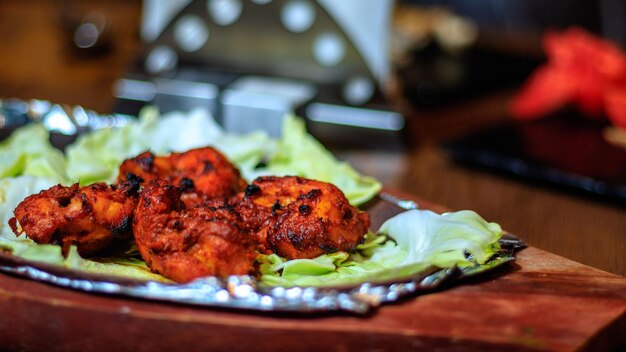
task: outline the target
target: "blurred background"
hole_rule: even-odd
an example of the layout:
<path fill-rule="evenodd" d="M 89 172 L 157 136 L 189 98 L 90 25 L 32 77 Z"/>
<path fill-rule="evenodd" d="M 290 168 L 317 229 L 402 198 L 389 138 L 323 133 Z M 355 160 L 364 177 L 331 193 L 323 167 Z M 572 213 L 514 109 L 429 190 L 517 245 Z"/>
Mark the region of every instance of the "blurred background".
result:
<path fill-rule="evenodd" d="M 457 1 L 375 0 L 341 2 L 297 0 L 120 1 L 38 0 L 24 2 L 1 0 L 0 5 L 1 42 L 6 53 L 0 60 L 0 97 L 42 98 L 69 104 L 79 104 L 97 111 L 136 114 L 143 104 L 156 104 L 164 111 L 184 109 L 199 105 L 207 106 L 226 127 L 243 133 L 240 121 L 247 121 L 249 130 L 260 126 L 275 132 L 278 119 L 269 112 L 262 114 L 255 98 L 262 99 L 265 92 L 281 96 L 275 103 L 307 117 L 315 133 L 332 142 L 343 142 L 349 146 L 372 144 L 368 132 L 380 132 L 377 147 L 402 144 L 400 130 L 416 127 L 418 135 L 426 126 L 413 122 L 416 115 L 506 90 L 514 91 L 544 59 L 540 38 L 545 30 L 578 26 L 622 45 L 626 39 L 626 5 L 618 0 L 576 1 L 487 0 L 476 2 Z M 347 113 L 338 106 L 364 108 L 358 113 Z M 255 118 L 246 117 L 245 110 L 255 111 Z M 335 130 L 336 126 L 351 126 L 357 129 Z"/>
<path fill-rule="evenodd" d="M 575 25 L 621 44 L 626 41 L 626 4 L 618 0 L 576 1 L 486 0 L 477 2 L 412 0 L 395 1 L 387 0 L 345 1 L 346 5 L 337 5 L 330 1 L 211 0 L 207 1 L 171 0 L 122 1 L 38 0 L 24 2 L 1 0 L 0 9 L 3 48 L 0 95 L 4 97 L 39 98 L 71 104 L 79 104 L 102 112 L 138 110 L 132 103 L 120 103 L 120 99 L 157 103 L 164 111 L 203 103 L 218 112 L 211 99 L 228 100 L 210 96 L 207 86 L 197 85 L 179 92 L 177 82 L 207 83 L 219 93 L 229 89 L 250 91 L 249 82 L 235 82 L 244 75 L 292 79 L 286 83 L 300 84 L 300 96 L 291 98 L 295 109 L 314 99 L 354 106 L 389 105 L 405 114 L 479 97 L 497 90 L 518 87 L 542 59 L 541 36 L 546 29 L 564 29 Z M 175 83 L 162 89 L 154 82 L 167 78 Z M 269 91 L 272 82 L 251 82 Z M 55 87 L 48 87 L 41 82 L 54 77 Z M 131 85 L 137 81 L 148 81 L 154 85 Z M 192 101 L 194 96 L 205 101 Z"/>
<path fill-rule="evenodd" d="M 603 255 L 626 252 L 624 206 L 626 198 L 626 156 L 623 147 L 606 139 L 607 119 L 589 119 L 567 104 L 537 122 L 521 122 L 511 117 L 510 102 L 536 69 L 547 62 L 543 40 L 546 31 L 578 27 L 621 48 L 626 44 L 626 2 L 619 0 L 470 0 L 340 0 L 169 0 L 42 0 L 20 1 L 0 0 L 0 99 L 42 99 L 71 106 L 78 105 L 105 114 L 118 113 L 136 115 L 144 105 L 157 105 L 163 112 L 207 107 L 227 130 L 240 133 L 262 128 L 277 136 L 285 112 L 294 111 L 306 119 L 309 130 L 342 159 L 348 160 L 363 172 L 380 178 L 386 185 L 459 209 L 470 208 L 524 236 L 530 243 L 611 271 L 626 274 L 625 258 L 604 260 Z M 561 232 L 572 234 L 566 244 L 561 237 L 542 235 Z M 599 254 L 590 256 L 588 249 L 594 247 Z M 594 236 L 604 236 L 600 246 Z"/>

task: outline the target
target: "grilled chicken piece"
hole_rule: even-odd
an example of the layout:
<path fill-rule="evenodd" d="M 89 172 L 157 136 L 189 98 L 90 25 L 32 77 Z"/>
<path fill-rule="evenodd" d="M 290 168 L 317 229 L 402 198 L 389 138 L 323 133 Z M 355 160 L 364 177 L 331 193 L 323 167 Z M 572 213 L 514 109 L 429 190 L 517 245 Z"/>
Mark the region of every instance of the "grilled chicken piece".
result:
<path fill-rule="evenodd" d="M 136 243 L 143 259 L 152 270 L 174 281 L 184 283 L 203 276 L 215 276 L 242 275 L 251 273 L 256 256 L 251 238 L 240 229 L 238 216 L 230 206 L 223 201 L 215 200 L 202 207 L 187 207 L 181 198 L 184 194 L 181 189 L 163 180 L 152 180 L 142 191 L 134 218 L 133 229 Z"/>
<path fill-rule="evenodd" d="M 245 189 L 241 202 L 234 207 L 243 221 L 243 227 L 254 233 L 258 242 L 259 250 L 265 253 L 275 253 L 288 259 L 313 258 L 323 254 L 339 251 L 350 251 L 362 242 L 370 224 L 369 215 L 350 205 L 342 191 L 332 184 L 293 176 L 277 177 L 270 176 L 258 178 Z"/>
<path fill-rule="evenodd" d="M 173 153 L 167 156 L 156 156 L 149 152 L 145 152 L 134 158 L 128 159 L 123 162 L 119 169 L 118 181 L 123 181 L 135 175 L 147 182 L 154 179 L 163 179 L 174 185 L 181 187 L 185 192 L 183 199 L 189 206 L 200 205 L 206 200 L 214 198 L 232 196 L 243 190 L 246 186 L 246 182 L 241 177 L 239 171 L 223 154 L 211 147 L 205 147 L 188 151 L 183 153 Z"/>
<path fill-rule="evenodd" d="M 20 203 L 14 211 L 15 216 L 9 222 L 14 233 L 19 236 L 23 233 L 37 243 L 58 244 L 62 246 L 62 251 L 66 256 L 71 245 L 76 245 L 80 256 L 89 257 L 104 254 L 114 246 L 132 239 L 132 218 L 137 202 L 138 183 L 129 181 L 116 185 L 107 185 L 103 183 L 97 183 L 84 187 L 75 184 L 69 187 L 58 185 L 34 195 L 28 197 Z"/>

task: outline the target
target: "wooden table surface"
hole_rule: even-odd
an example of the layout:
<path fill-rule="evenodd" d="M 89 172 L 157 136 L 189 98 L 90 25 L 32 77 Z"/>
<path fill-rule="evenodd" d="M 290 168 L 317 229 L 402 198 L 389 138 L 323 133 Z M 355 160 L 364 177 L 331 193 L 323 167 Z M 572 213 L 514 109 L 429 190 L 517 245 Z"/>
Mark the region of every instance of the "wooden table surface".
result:
<path fill-rule="evenodd" d="M 562 351 L 618 351 L 626 347 L 626 278 L 599 270 L 529 246 L 515 254 L 518 260 L 490 272 L 438 290 L 384 305 L 366 315 L 357 315 L 344 312 L 312 313 L 270 313 L 213 309 L 107 295 L 89 294 L 0 273 L 0 350 L 64 351 L 69 350 L 92 351 L 110 350 L 121 351 L 206 351 L 217 350 L 240 351 L 406 351 L 413 350 L 434 351 L 534 351 L 539 350 Z M 401 210 L 387 202 L 375 201 L 367 206 L 375 229 L 386 219 Z M 442 207 L 410 195 L 389 190 L 394 193 L 419 202 L 423 207 L 438 211 L 446 211 Z"/>

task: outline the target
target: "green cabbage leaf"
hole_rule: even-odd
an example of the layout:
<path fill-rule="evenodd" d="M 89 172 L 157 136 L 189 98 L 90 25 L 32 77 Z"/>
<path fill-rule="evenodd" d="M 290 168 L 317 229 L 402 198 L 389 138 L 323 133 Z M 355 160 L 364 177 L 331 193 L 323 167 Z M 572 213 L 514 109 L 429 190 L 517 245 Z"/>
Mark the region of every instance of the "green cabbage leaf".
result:
<path fill-rule="evenodd" d="M 68 176 L 66 172 L 66 163 L 63 153 L 52 145 L 49 140 L 49 133 L 43 125 L 36 123 L 32 123 L 18 129 L 12 133 L 10 137 L 0 143 L 0 178 L 26 175 L 46 177 L 60 183 L 64 183 L 68 182 Z"/>
<path fill-rule="evenodd" d="M 257 170 L 257 175 L 295 175 L 331 183 L 341 189 L 352 204 L 357 205 L 362 204 L 369 200 L 381 190 L 382 186 L 380 182 L 374 178 L 361 175 L 348 163 L 339 161 L 318 141 L 314 137 L 307 133 L 304 121 L 293 116 L 287 116 L 284 121 L 282 138 L 278 139 L 274 154 L 270 156 L 267 167 Z"/>
<path fill-rule="evenodd" d="M 67 173 L 72 180 L 77 181 L 84 185 L 102 181 L 110 183 L 114 182 L 117 176 L 119 164 L 124 160 L 149 150 L 156 154 L 184 151 L 194 148 L 210 145 L 215 138 L 223 133 L 205 109 L 197 109 L 187 113 L 174 112 L 161 116 L 155 108 L 150 107 L 143 110 L 137 121 L 131 121 L 123 127 L 101 129 L 81 135 L 78 139 L 67 148 Z"/>
<path fill-rule="evenodd" d="M 428 210 L 410 210 L 397 215 L 387 220 L 381 227 L 377 234 L 368 233 L 365 242 L 357 247 L 355 253 L 340 252 L 323 255 L 313 259 L 299 259 L 286 261 L 274 254 L 261 256 L 260 260 L 261 282 L 271 286 L 320 286 L 352 284 L 363 282 L 377 282 L 404 278 L 418 274 L 433 266 L 443 268 L 457 266 L 461 267 L 485 263 L 500 249 L 498 240 L 503 232 L 498 224 L 487 222 L 475 212 L 466 210 L 441 215 Z"/>

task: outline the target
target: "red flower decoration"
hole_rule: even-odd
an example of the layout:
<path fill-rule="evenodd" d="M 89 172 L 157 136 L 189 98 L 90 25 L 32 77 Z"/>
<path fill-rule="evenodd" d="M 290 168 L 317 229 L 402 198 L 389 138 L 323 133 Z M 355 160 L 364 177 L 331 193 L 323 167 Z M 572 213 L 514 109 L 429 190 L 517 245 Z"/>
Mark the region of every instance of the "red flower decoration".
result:
<path fill-rule="evenodd" d="M 547 32 L 543 38 L 543 44 L 547 59 L 547 63 L 537 68 L 512 101 L 511 108 L 512 116 L 519 119 L 534 119 L 542 117 L 568 104 L 572 104 L 589 117 L 607 117 L 613 124 L 626 129 L 626 56 L 618 47 L 579 28 L 572 28 L 562 32 Z"/>

